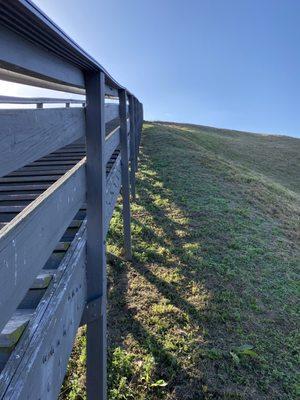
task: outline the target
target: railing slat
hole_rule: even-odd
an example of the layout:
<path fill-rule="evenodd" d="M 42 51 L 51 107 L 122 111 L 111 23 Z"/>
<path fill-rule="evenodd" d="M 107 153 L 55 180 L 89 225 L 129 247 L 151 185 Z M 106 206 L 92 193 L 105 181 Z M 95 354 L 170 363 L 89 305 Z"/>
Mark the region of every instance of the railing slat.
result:
<path fill-rule="evenodd" d="M 3 176 L 64 146 L 69 144 L 85 135 L 85 111 L 81 108 L 58 109 L 44 109 L 40 110 L 36 109 L 24 110 L 0 110 L 0 117 L 1 121 L 0 128 L 0 176 Z"/>
<path fill-rule="evenodd" d="M 3 327 L 26 293 L 34 278 L 41 269 L 56 246 L 62 235 L 85 200 L 86 183 L 85 179 L 85 158 L 84 158 L 28 206 L 0 231 L 0 302 L 1 306 L 0 321 L 0 332 Z"/>

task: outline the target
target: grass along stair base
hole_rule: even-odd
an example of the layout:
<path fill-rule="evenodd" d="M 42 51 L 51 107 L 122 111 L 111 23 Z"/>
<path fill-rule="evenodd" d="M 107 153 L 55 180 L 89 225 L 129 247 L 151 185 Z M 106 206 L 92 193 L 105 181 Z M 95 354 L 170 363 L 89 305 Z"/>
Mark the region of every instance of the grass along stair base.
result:
<path fill-rule="evenodd" d="M 297 370 L 299 351 L 299 310 L 297 306 L 300 251 L 300 195 L 299 170 L 300 140 L 285 137 L 265 136 L 213 129 L 200 126 L 165 123 L 145 123 L 142 139 L 141 160 L 137 180 L 137 201 L 132 207 L 133 263 L 125 262 L 122 253 L 122 228 L 121 207 L 117 208 L 113 218 L 108 240 L 109 262 L 109 400 L 144 399 L 194 399 L 296 399 L 300 392 Z M 85 399 L 84 367 L 85 355 L 84 328 L 79 335 L 61 395 L 62 399 Z"/>

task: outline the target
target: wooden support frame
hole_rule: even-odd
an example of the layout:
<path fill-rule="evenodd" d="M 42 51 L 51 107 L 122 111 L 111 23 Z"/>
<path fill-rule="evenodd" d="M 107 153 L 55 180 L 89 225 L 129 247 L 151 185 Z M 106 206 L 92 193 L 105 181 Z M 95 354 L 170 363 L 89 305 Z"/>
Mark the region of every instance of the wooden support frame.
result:
<path fill-rule="evenodd" d="M 102 296 L 102 313 L 99 318 L 92 321 L 87 324 L 87 395 L 89 400 L 106 400 L 107 396 L 107 343 L 106 300 L 107 283 L 106 272 L 106 254 L 104 217 L 105 213 L 105 193 L 106 179 L 105 156 L 105 108 L 104 104 L 105 94 L 105 79 L 104 72 L 100 72 L 86 73 L 86 87 L 87 101 L 86 118 L 87 134 L 86 138 L 87 148 L 87 265 L 87 301 L 88 303 Z"/>
<path fill-rule="evenodd" d="M 1 197 L 17 196 L 26 203 L 1 205 L 0 236 L 0 251 L 3 256 L 0 265 L 0 330 L 27 296 L 26 292 L 53 250 L 60 253 L 68 244 L 64 233 L 70 224 L 85 218 L 85 199 L 87 210 L 83 236 L 77 238 L 76 250 L 69 260 L 67 269 L 59 281 L 53 280 L 53 299 L 41 300 L 17 345 L 4 367 L 11 374 L 9 380 L 0 382 L 0 398 L 57 398 L 79 322 L 87 323 L 87 399 L 92 400 L 107 400 L 107 395 L 106 246 L 105 239 L 118 196 L 122 189 L 125 257 L 131 260 L 130 192 L 135 199 L 135 179 L 141 122 L 141 105 L 133 95 L 110 76 L 107 71 L 66 35 L 29 0 L 0 2 L 0 77 L 4 80 L 86 95 L 86 100 L 32 98 L 28 99 L 2 98 L 10 103 L 36 104 L 36 110 L 1 110 L 0 155 Z M 44 103 L 54 103 L 58 100 L 65 107 L 57 109 L 43 109 Z M 76 109 L 69 106 L 74 102 L 86 103 L 88 108 Z M 20 355 L 21 344 L 29 349 Z M 84 138 L 86 134 L 87 160 L 85 156 Z"/>
<path fill-rule="evenodd" d="M 130 200 L 129 177 L 128 148 L 128 140 L 127 117 L 127 97 L 125 89 L 120 89 L 119 92 L 120 126 L 120 133 L 121 155 L 121 165 L 122 187 L 122 199 L 123 207 L 122 211 L 123 215 L 124 245 L 125 257 L 127 260 L 131 260 L 132 256 L 131 245 L 131 230 L 130 221 L 131 217 L 130 212 Z"/>

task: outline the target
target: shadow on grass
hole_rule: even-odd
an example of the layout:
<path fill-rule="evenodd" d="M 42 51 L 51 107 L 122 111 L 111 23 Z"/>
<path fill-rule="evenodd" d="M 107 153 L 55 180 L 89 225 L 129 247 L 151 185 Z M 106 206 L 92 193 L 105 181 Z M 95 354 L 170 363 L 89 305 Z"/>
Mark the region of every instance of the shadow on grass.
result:
<path fill-rule="evenodd" d="M 286 345 L 286 330 L 294 331 L 295 325 L 279 318 L 290 311 L 287 307 L 294 301 L 294 292 L 282 289 L 285 285 L 284 279 L 278 280 L 276 274 L 280 277 L 287 268 L 294 268 L 294 264 L 285 258 L 290 248 L 278 247 L 276 237 L 280 232 L 274 230 L 274 222 L 270 217 L 261 218 L 262 210 L 257 210 L 245 193 L 249 188 L 225 171 L 218 161 L 209 159 L 206 154 L 197 154 L 187 146 L 185 156 L 181 151 L 187 145 L 184 137 L 166 132 L 164 137 L 157 134 L 154 138 L 145 132 L 138 186 L 138 210 L 133 220 L 134 240 L 134 259 L 132 263 L 125 263 L 116 257 L 112 259 L 110 277 L 109 328 L 111 349 L 124 345 L 124 339 L 130 334 L 143 351 L 153 355 L 156 361 L 154 375 L 169 383 L 159 393 L 150 388 L 144 397 L 138 397 L 138 383 L 133 383 L 136 389 L 136 398 L 200 399 L 289 398 L 295 384 L 293 368 L 284 365 L 295 361 L 288 348 L 286 355 L 279 351 L 279 347 Z M 165 348 L 164 335 L 151 328 L 145 316 L 140 316 L 138 307 L 132 307 L 128 298 L 128 280 L 134 272 L 156 289 L 160 295 L 158 302 L 163 298 L 187 316 L 192 338 L 185 351 L 177 350 L 171 352 Z M 188 300 L 192 292 L 191 284 L 209 295 L 202 305 Z M 175 266 L 181 278 L 172 284 L 160 274 L 159 268 L 173 271 Z M 122 244 L 121 230 L 112 232 L 111 242 Z M 235 349 L 250 342 L 252 350 L 244 354 Z M 203 339 L 200 345 L 197 341 L 198 332 L 203 332 Z M 166 250 L 162 255 L 159 251 L 160 247 Z M 275 321 L 280 321 L 274 330 Z"/>

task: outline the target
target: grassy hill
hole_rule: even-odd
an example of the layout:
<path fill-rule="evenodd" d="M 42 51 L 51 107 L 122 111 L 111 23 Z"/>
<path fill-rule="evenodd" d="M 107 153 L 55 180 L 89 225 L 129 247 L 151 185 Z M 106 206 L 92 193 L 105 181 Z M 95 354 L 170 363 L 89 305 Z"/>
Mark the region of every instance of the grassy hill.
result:
<path fill-rule="evenodd" d="M 132 263 L 124 262 L 122 255 L 122 224 L 120 207 L 115 213 L 109 235 L 108 249 L 111 254 L 109 265 L 109 399 L 180 399 L 296 399 L 300 394 L 297 366 L 299 361 L 299 309 L 297 305 L 299 296 L 300 222 L 300 140 L 286 137 L 259 135 L 192 125 L 165 123 L 145 123 L 138 176 L 138 201 L 132 206 L 134 258 Z M 62 395 L 66 399 L 81 399 L 84 395 L 85 338 L 83 329 L 78 338 Z"/>

